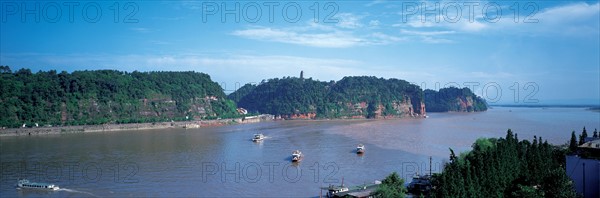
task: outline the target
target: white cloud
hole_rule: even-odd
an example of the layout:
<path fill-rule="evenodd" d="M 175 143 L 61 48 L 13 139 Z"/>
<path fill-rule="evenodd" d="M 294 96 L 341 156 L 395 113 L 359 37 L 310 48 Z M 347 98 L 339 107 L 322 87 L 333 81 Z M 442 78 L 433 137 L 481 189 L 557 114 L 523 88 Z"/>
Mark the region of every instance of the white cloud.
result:
<path fill-rule="evenodd" d="M 493 31 L 502 30 L 506 30 L 509 32 L 523 34 L 543 35 L 547 34 L 556 35 L 579 36 L 585 35 L 597 37 L 600 32 L 600 3 L 590 4 L 582 2 L 547 8 L 535 13 L 528 18 L 524 16 L 520 16 L 518 22 L 515 22 L 513 18 L 509 17 L 490 27 Z M 525 23 L 524 21 L 528 21 L 530 23 Z"/>
<path fill-rule="evenodd" d="M 231 33 L 233 35 L 245 38 L 263 41 L 284 43 L 291 44 L 314 47 L 331 48 L 346 48 L 358 46 L 379 45 L 387 45 L 406 40 L 399 37 L 378 32 L 371 33 L 370 31 L 353 31 L 315 23 L 310 22 L 305 26 L 285 28 L 252 27 L 242 30 L 237 30 Z"/>
<path fill-rule="evenodd" d="M 354 14 L 350 13 L 339 13 L 335 15 L 338 19 L 339 21 L 336 25 L 341 28 L 354 29 L 362 27 L 364 25 L 359 21 L 364 17 L 362 16 L 358 16 Z"/>
<path fill-rule="evenodd" d="M 454 41 L 448 39 L 440 38 L 436 38 L 429 36 L 422 36 L 422 41 L 426 43 L 436 44 L 445 43 L 454 43 Z"/>
<path fill-rule="evenodd" d="M 375 5 L 382 4 L 386 2 L 386 0 L 374 0 L 368 3 L 364 5 L 368 7 Z"/>
<path fill-rule="evenodd" d="M 416 31 L 403 29 L 399 31 L 404 34 L 416 35 L 423 36 L 431 36 L 440 35 L 453 34 L 457 32 L 453 31 Z"/>
<path fill-rule="evenodd" d="M 152 31 L 151 29 L 147 28 L 135 27 L 137 28 L 130 28 L 130 30 L 140 33 L 148 33 Z"/>
<path fill-rule="evenodd" d="M 376 33 L 370 34 L 371 38 L 373 38 L 371 42 L 374 44 L 387 44 L 399 42 L 408 40 L 407 39 L 407 38 L 393 36 L 389 35 L 379 32 L 374 32 Z"/>
<path fill-rule="evenodd" d="M 285 43 L 302 45 L 315 47 L 336 48 L 342 48 L 355 46 L 363 42 L 362 39 L 356 37 L 349 33 L 337 31 L 336 32 L 320 33 L 298 33 L 293 31 L 280 29 L 266 28 L 261 27 L 259 28 L 248 29 L 235 31 L 231 34 L 251 39 L 269 41 Z"/>
<path fill-rule="evenodd" d="M 458 33 L 486 34 L 491 33 L 536 35 L 550 34 L 571 35 L 593 35 L 597 36 L 600 31 L 599 21 L 600 7 L 599 3 L 592 4 L 583 2 L 573 3 L 540 9 L 539 5 L 534 3 L 530 4 L 521 3 L 520 6 L 531 5 L 526 12 L 524 9 L 516 19 L 511 10 L 508 5 L 501 8 L 506 11 L 502 13 L 501 18 L 497 21 L 488 21 L 483 12 L 483 8 L 486 2 L 480 2 L 475 8 L 474 15 L 470 15 L 464 7 L 458 19 L 452 21 L 454 14 L 449 14 L 446 16 L 441 12 L 437 15 L 430 14 L 423 16 L 419 13 L 409 15 L 405 13 L 397 13 L 400 15 L 407 18 L 400 22 L 392 25 L 394 27 L 417 29 L 431 29 L 456 31 Z M 436 3 L 424 1 L 424 4 L 414 4 L 418 6 L 417 10 L 433 10 Z M 442 2 L 438 9 L 444 9 Z M 493 17 L 493 11 L 489 11 L 490 13 L 489 17 Z"/>
<path fill-rule="evenodd" d="M 372 20 L 369 22 L 369 26 L 372 27 L 378 27 L 380 25 L 380 21 L 378 20 Z"/>

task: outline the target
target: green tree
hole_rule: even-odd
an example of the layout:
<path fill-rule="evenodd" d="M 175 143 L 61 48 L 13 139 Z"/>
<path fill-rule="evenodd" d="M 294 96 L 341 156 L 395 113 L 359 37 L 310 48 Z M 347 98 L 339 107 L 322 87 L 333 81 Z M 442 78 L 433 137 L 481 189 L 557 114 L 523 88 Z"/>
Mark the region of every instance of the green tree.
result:
<path fill-rule="evenodd" d="M 12 71 L 9 66 L 0 66 L 0 74 L 6 74 L 4 73 L 8 74 L 12 73 Z"/>
<path fill-rule="evenodd" d="M 588 136 L 587 132 L 585 127 L 584 127 L 580 136 L 579 141 L 579 145 L 581 145 L 585 143 L 585 138 L 589 137 Z"/>
<path fill-rule="evenodd" d="M 536 187 L 527 186 L 519 184 L 517 184 L 517 189 L 513 191 L 510 193 L 511 197 L 530 198 L 544 198 L 544 192 L 535 188 Z"/>
<path fill-rule="evenodd" d="M 407 190 L 406 189 L 404 185 L 404 180 L 401 178 L 399 176 L 396 172 L 393 172 L 393 173 L 386 177 L 378 187 L 375 193 L 375 197 L 390 198 L 404 198 L 406 195 Z"/>
<path fill-rule="evenodd" d="M 376 113 L 378 105 L 376 101 L 370 101 L 367 106 L 367 118 L 376 118 Z"/>
<path fill-rule="evenodd" d="M 512 135 L 512 131 L 508 129 L 506 138 L 496 138 L 478 139 L 472 146 L 472 151 L 462 154 L 458 158 L 450 148 L 450 162 L 446 164 L 441 174 L 435 175 L 432 182 L 434 189 L 432 193 L 436 197 L 573 197 L 575 193 L 573 186 L 564 169 L 564 150 L 559 147 L 552 146 L 540 137 L 535 136 L 531 143 L 526 140 L 518 141 L 517 134 Z"/>
<path fill-rule="evenodd" d="M 572 131 L 569 147 L 569 151 L 572 152 L 576 151 L 576 150 L 578 146 L 576 137 L 575 132 L 576 131 Z"/>
<path fill-rule="evenodd" d="M 31 127 L 35 122 L 41 125 L 71 125 L 117 123 L 131 123 L 173 120 L 182 120 L 186 116 L 211 118 L 237 116 L 235 103 L 228 99 L 219 85 L 211 80 L 207 74 L 192 72 L 139 72 L 135 71 L 131 73 L 111 70 L 59 72 L 52 70 L 33 73 L 28 69 L 23 68 L 14 73 L 2 73 L 0 84 L 0 127 L 18 127 L 24 123 Z M 0 70 L 7 72 L 10 68 L 3 66 Z"/>

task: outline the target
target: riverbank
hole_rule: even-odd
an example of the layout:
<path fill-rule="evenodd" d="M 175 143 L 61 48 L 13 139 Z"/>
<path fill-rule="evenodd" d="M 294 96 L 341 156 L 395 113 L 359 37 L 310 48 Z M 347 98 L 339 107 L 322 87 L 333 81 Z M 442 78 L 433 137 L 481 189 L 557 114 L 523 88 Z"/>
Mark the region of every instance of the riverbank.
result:
<path fill-rule="evenodd" d="M 254 123 L 267 121 L 282 120 L 302 120 L 321 121 L 344 120 L 352 121 L 361 120 L 379 120 L 402 119 L 421 119 L 424 117 L 383 117 L 375 119 L 370 119 L 362 117 L 338 118 L 300 119 L 302 118 L 284 118 L 267 114 L 264 114 L 256 116 L 250 116 L 242 118 L 229 119 L 209 120 L 187 121 L 166 122 L 144 123 L 118 124 L 88 125 L 70 126 L 43 127 L 11 128 L 0 129 L 0 137 L 5 136 L 18 136 L 41 135 L 50 135 L 76 133 L 102 132 L 119 131 L 144 130 L 175 128 L 197 128 L 223 126 L 225 125 Z"/>
<path fill-rule="evenodd" d="M 256 122 L 271 121 L 275 118 L 271 115 L 265 114 L 265 115 L 254 116 L 242 118 L 229 119 L 209 120 L 188 121 L 168 122 L 143 123 L 121 124 L 86 125 L 74 126 L 43 127 L 19 128 L 10 128 L 0 129 L 0 137 L 5 136 L 18 136 L 41 135 L 52 135 L 59 134 L 80 133 L 99 132 L 120 131 L 143 130 L 175 128 L 197 128 L 221 126 L 235 124 L 258 123 Z"/>

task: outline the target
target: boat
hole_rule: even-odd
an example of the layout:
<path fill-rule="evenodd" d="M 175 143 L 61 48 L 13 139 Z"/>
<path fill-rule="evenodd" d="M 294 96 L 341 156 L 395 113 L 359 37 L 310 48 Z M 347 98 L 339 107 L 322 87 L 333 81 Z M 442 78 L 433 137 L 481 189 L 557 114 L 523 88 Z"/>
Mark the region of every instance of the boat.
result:
<path fill-rule="evenodd" d="M 302 160 L 303 159 L 303 155 L 301 151 L 297 150 L 296 150 L 292 152 L 292 162 L 298 162 Z"/>
<path fill-rule="evenodd" d="M 18 179 L 17 187 L 21 189 L 33 189 L 48 190 L 55 191 L 60 189 L 59 186 L 53 184 L 43 183 L 30 182 L 29 180 L 25 179 L 20 179 L 19 181 Z"/>
<path fill-rule="evenodd" d="M 365 151 L 365 146 L 363 144 L 359 144 L 356 149 L 357 154 L 363 154 Z"/>
<path fill-rule="evenodd" d="M 428 195 L 432 188 L 431 178 L 431 175 L 422 175 L 416 174 L 408 185 L 407 188 L 408 192 L 417 195 Z"/>
<path fill-rule="evenodd" d="M 321 189 L 323 190 L 327 190 L 327 192 L 326 197 L 331 198 L 335 197 L 337 194 L 344 193 L 349 191 L 349 188 L 344 186 L 343 184 L 339 186 L 331 185 L 328 186 L 330 187 L 325 187 Z"/>
<path fill-rule="evenodd" d="M 428 195 L 432 189 L 432 185 L 433 186 L 431 181 L 432 177 L 431 167 L 432 163 L 432 159 L 431 155 L 429 159 L 430 161 L 430 167 L 429 174 L 421 175 L 420 176 L 417 172 L 415 175 L 412 180 L 408 185 L 407 188 L 408 192 L 414 195 Z"/>
<path fill-rule="evenodd" d="M 265 138 L 263 134 L 262 133 L 260 134 L 254 134 L 254 136 L 252 140 L 252 141 L 257 142 L 261 141 Z"/>
<path fill-rule="evenodd" d="M 376 181 L 372 184 L 368 184 L 360 185 L 352 187 L 347 187 L 344 185 L 343 178 L 342 179 L 342 184 L 338 186 L 332 185 L 327 186 L 329 187 L 321 187 L 321 190 L 326 190 L 326 196 L 324 196 L 328 198 L 349 197 L 373 197 L 376 190 L 381 183 L 380 181 Z"/>

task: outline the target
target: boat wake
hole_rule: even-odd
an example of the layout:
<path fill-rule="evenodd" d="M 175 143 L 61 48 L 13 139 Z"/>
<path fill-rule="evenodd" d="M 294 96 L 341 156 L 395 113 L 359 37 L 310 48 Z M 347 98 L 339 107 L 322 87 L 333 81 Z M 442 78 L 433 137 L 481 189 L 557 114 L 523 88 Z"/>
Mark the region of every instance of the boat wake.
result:
<path fill-rule="evenodd" d="M 83 191 L 76 190 L 72 189 L 61 188 L 58 190 L 56 191 L 64 191 L 73 193 L 77 193 L 89 195 L 93 197 L 101 197 L 99 196 L 98 196 L 92 193 Z"/>

